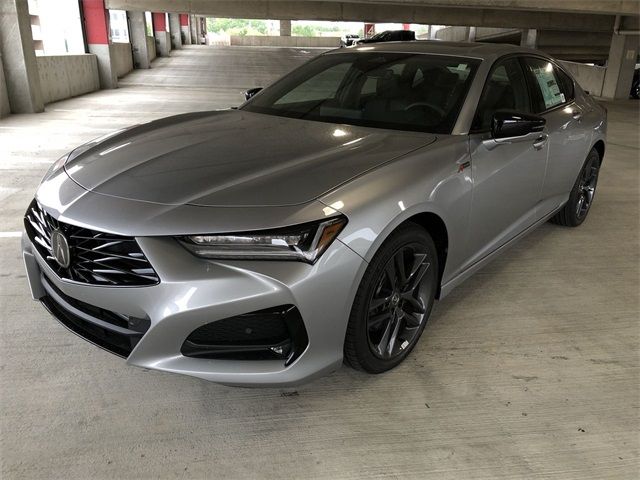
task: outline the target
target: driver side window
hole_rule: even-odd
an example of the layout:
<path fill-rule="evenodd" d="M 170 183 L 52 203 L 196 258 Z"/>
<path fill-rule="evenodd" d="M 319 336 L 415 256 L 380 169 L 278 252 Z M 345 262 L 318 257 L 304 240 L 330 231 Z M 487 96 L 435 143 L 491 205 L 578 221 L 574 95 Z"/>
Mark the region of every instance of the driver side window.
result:
<path fill-rule="evenodd" d="M 508 110 L 526 113 L 531 113 L 530 101 L 525 77 L 519 61 L 515 56 L 498 62 L 493 68 L 486 83 L 481 97 L 479 101 L 472 127 L 472 131 L 482 131 L 489 130 L 491 126 L 491 121 L 494 113 L 501 110 Z"/>

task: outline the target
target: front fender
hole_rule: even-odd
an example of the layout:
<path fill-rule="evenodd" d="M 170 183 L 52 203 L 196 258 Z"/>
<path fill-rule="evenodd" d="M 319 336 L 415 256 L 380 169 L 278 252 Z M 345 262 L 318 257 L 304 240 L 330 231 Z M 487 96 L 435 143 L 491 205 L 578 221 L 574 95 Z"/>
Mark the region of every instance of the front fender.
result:
<path fill-rule="evenodd" d="M 419 214 L 430 213 L 437 215 L 445 224 L 448 234 L 448 254 L 442 280 L 446 282 L 456 274 L 466 255 L 469 216 L 472 196 L 472 186 L 471 169 L 463 166 L 470 164 L 467 136 L 448 136 L 427 147 L 420 149 L 375 170 L 324 196 L 321 200 L 325 205 L 346 215 L 350 221 L 338 238 L 369 263 L 381 245 L 398 226 Z"/>

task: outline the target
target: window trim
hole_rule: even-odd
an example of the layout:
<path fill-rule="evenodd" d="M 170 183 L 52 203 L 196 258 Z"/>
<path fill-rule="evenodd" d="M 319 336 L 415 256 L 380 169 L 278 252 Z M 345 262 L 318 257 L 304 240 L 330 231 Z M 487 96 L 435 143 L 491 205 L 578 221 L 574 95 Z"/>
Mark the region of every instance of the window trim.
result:
<path fill-rule="evenodd" d="M 531 112 L 533 112 L 533 102 L 528 81 L 529 76 L 525 70 L 522 62 L 523 54 L 518 52 L 519 53 L 511 53 L 498 57 L 493 63 L 487 75 L 479 98 L 476 105 L 468 134 L 481 134 L 491 132 L 490 128 L 479 129 L 481 128 L 474 129 L 473 126 L 477 117 L 480 105 L 491 78 L 494 72 L 503 62 L 512 58 L 515 58 L 519 66 L 527 88 L 527 95 Z"/>

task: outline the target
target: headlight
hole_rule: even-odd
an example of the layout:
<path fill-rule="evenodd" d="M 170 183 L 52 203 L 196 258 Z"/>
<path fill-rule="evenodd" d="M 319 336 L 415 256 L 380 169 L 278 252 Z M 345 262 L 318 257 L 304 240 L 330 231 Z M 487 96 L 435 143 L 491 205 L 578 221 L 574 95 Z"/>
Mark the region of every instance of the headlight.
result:
<path fill-rule="evenodd" d="M 253 259 L 276 260 L 293 260 L 306 262 L 312 264 L 323 254 L 347 223 L 347 219 L 343 217 L 336 217 L 329 220 L 268 231 L 226 234 L 207 234 L 179 237 L 180 242 L 190 251 L 197 256 L 215 259 Z"/>
<path fill-rule="evenodd" d="M 59 170 L 64 167 L 65 164 L 71 153 L 72 152 L 69 152 L 61 157 L 55 162 L 51 165 L 45 176 L 47 177 L 53 174 Z"/>

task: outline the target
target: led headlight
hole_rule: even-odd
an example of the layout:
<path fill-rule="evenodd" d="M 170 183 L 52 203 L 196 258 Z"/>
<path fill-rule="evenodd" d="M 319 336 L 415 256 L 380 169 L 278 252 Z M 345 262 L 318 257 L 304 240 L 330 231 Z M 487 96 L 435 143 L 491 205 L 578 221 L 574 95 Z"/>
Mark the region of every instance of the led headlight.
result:
<path fill-rule="evenodd" d="M 42 179 L 41 183 L 52 176 L 61 169 L 63 168 L 68 159 L 71 154 L 71 152 L 64 155 L 51 165 Z"/>
<path fill-rule="evenodd" d="M 347 223 L 346 218 L 342 216 L 323 221 L 267 231 L 235 233 L 193 235 L 179 238 L 180 242 L 190 251 L 197 256 L 215 259 L 254 259 L 277 260 L 293 260 L 314 263 L 326 250 Z"/>

